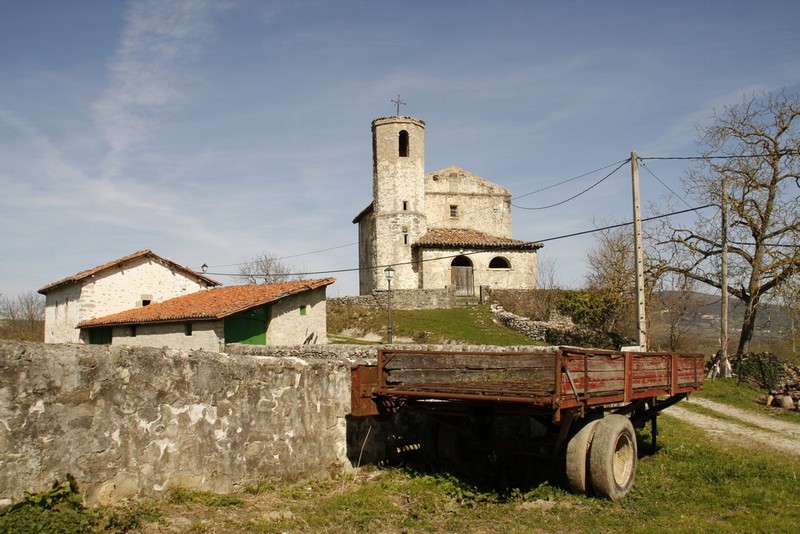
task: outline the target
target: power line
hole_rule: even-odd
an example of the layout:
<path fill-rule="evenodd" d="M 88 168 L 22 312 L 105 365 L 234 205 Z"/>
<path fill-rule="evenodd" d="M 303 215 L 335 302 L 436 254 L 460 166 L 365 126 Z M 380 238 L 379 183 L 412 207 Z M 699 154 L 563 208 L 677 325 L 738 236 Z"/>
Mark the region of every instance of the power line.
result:
<path fill-rule="evenodd" d="M 565 234 L 544 239 L 523 242 L 523 244 L 530 244 L 541 243 L 585 235 L 611 229 L 633 225 L 632 221 L 582 231 L 569 234 Z M 364 267 L 297 273 L 287 273 L 287 276 L 298 276 L 317 275 L 334 274 L 372 270 L 388 267 L 390 264 L 383 264 Z M 416 261 L 392 263 L 392 266 L 416 264 L 455 258 L 461 256 L 468 256 L 482 253 L 483 251 L 474 251 Z M 675 215 L 678 215 L 715 206 L 714 204 L 708 204 L 674 212 L 643 218 L 643 222 L 655 220 Z M 204 273 L 215 276 L 236 276 L 236 273 Z"/>
<path fill-rule="evenodd" d="M 602 179 L 580 193 L 568 199 L 550 207 L 556 206 L 567 202 L 583 194 L 598 185 L 616 171 L 631 160 L 630 158 L 618 161 L 579 175 L 515 197 L 510 200 L 516 200 L 563 185 L 598 172 L 605 170 L 616 165 L 616 169 Z M 354 242 L 292 255 L 282 256 L 274 259 L 282 260 L 311 255 L 347 247 L 358 245 L 358 242 Z M 237 263 L 208 266 L 211 268 L 219 268 L 239 266 L 251 263 L 251 260 Z M 472 211 L 463 213 L 462 216 L 468 216 L 492 208 L 492 205 Z M 442 219 L 428 223 L 434 225 L 447 219 Z M 547 207 L 539 208 L 527 208 L 518 206 L 511 204 L 522 209 L 544 209 Z M 217 276 L 235 276 L 217 273 L 216 273 Z"/>
<path fill-rule="evenodd" d="M 687 206 L 690 207 L 688 203 L 683 197 L 679 195 L 674 191 L 664 182 L 657 176 L 653 172 L 647 165 L 642 162 L 642 167 L 663 186 L 669 191 L 683 203 Z M 639 158 L 640 160 L 643 158 Z"/>
<path fill-rule="evenodd" d="M 582 174 L 512 198 L 511 201 L 516 200 L 560 186 L 601 171 L 617 165 L 612 171 L 590 186 L 578 193 L 562 201 L 545 206 L 535 207 L 526 207 L 511 203 L 514 207 L 525 210 L 542 210 L 562 205 L 583 195 L 591 190 L 614 174 L 625 165 L 630 162 L 630 157 Z M 765 157 L 769 154 L 751 154 L 749 155 L 691 156 L 661 156 L 639 157 L 638 159 L 646 170 L 650 174 L 683 203 L 689 207 L 689 209 L 646 219 L 644 221 L 698 210 L 714 205 L 710 204 L 695 208 L 690 207 L 685 199 L 676 193 L 657 176 L 642 162 L 652 160 L 700 160 L 754 158 Z M 280 260 L 316 254 L 357 245 L 357 241 L 356 242 L 275 258 Z M 633 223 L 623 223 L 621 224 L 537 241 L 542 242 L 572 237 L 603 230 L 628 225 Z M 360 271 L 362 268 L 338 270 L 313 272 L 303 274 L 317 274 Z M 780 152 L 785 155 L 798 155 L 800 151 L 792 149 L 787 149 Z M 243 265 L 252 262 L 242 262 L 233 264 L 219 265 L 213 267 L 227 267 Z M 207 273 L 219 276 L 236 276 L 236 274 L 226 273 Z M 488 207 L 463 214 L 468 215 L 488 209 Z M 363 268 L 368 269 L 383 267 L 382 266 Z"/>
<path fill-rule="evenodd" d="M 526 210 L 540 210 L 547 209 L 561 205 L 562 205 L 583 195 L 604 181 L 615 173 L 630 161 L 630 159 L 624 161 L 613 170 L 602 178 L 582 191 L 566 199 L 556 203 L 545 206 L 535 207 L 524 207 L 512 203 L 512 206 Z"/>
<path fill-rule="evenodd" d="M 514 197 L 510 200 L 516 200 L 559 186 L 607 169 L 616 165 L 624 164 L 630 161 L 630 158 L 618 161 L 605 166 L 559 182 L 550 185 L 531 192 Z"/>

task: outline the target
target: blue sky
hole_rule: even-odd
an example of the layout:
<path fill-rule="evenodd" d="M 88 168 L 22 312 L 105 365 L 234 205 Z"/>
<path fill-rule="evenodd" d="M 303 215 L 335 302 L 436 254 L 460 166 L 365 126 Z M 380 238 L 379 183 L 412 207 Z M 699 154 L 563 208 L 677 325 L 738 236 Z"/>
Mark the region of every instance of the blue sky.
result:
<path fill-rule="evenodd" d="M 781 88 L 800 92 L 800 3 L 796 1 L 728 2 L 361 1 L 55 1 L 2 0 L 0 12 L 0 292 L 10 297 L 144 248 L 192 268 L 207 263 L 213 276 L 228 285 L 237 264 L 268 250 L 306 273 L 357 268 L 357 227 L 350 222 L 371 200 L 371 120 L 394 114 L 397 94 L 407 103 L 400 111 L 426 122 L 426 171 L 457 165 L 505 187 L 518 197 L 622 160 L 636 150 L 640 156 L 695 156 L 696 124 L 707 123 L 713 111 L 750 93 Z M 512 211 L 515 239 L 541 240 L 631 218 L 630 171 L 625 167 L 588 193 L 553 209 Z M 586 251 L 595 241 L 589 236 L 547 242 L 540 255 L 554 264 L 560 284 L 576 288 L 583 283 Z M 665 206 L 671 193 L 653 175 L 678 193 L 687 162 L 649 162 L 641 184 L 646 217 L 652 205 Z M 522 207 L 544 206 L 569 198 L 606 174 L 597 173 L 514 201 Z M 357 294 L 357 272 L 342 272 L 328 296 Z"/>

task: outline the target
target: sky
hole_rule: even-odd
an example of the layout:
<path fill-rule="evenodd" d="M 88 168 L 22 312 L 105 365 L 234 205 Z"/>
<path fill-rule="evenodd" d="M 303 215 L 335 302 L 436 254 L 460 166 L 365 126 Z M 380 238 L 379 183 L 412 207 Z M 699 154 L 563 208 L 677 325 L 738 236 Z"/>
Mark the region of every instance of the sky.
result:
<path fill-rule="evenodd" d="M 145 248 L 195 270 L 206 263 L 211 277 L 231 285 L 239 264 L 267 252 L 313 278 L 333 276 L 339 281 L 328 289 L 328 297 L 358 294 L 357 214 L 372 201 L 371 121 L 395 114 L 398 94 L 404 103 L 399 112 L 426 122 L 426 172 L 456 165 L 511 190 L 514 239 L 545 242 L 539 256 L 562 287 L 581 287 L 586 273 L 586 253 L 595 243 L 593 235 L 552 239 L 632 219 L 631 174 L 627 164 L 586 193 L 564 203 L 605 176 L 636 151 L 640 157 L 682 157 L 698 155 L 697 126 L 710 123 L 713 113 L 750 95 L 780 89 L 800 93 L 800 41 L 797 37 L 800 1 L 518 1 L 226 0 L 120 1 L 0 0 L 0 293 L 12 297 Z M 682 195 L 681 179 L 693 163 L 685 160 L 646 160 L 640 184 L 644 217 L 671 204 L 683 209 L 693 203 Z"/>

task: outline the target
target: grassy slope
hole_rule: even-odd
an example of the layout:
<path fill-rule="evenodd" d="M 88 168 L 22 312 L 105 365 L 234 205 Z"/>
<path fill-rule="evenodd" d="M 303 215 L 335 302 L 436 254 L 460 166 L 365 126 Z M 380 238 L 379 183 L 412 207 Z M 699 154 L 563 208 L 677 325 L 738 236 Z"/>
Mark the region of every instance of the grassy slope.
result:
<path fill-rule="evenodd" d="M 416 343 L 442 344 L 453 343 L 497 345 L 501 346 L 541 344 L 496 322 L 487 305 L 449 309 L 413 310 L 393 310 L 393 333 L 395 340 L 411 340 Z M 381 335 L 381 342 L 386 342 L 387 312 L 381 309 L 350 306 L 328 306 L 328 334 L 333 342 L 352 342 L 369 334 Z"/>

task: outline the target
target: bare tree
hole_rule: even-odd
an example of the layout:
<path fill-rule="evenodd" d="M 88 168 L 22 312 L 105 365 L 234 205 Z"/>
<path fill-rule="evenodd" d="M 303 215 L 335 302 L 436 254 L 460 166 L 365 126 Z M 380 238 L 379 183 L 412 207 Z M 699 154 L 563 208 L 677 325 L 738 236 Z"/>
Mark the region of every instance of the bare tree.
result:
<path fill-rule="evenodd" d="M 274 253 L 269 252 L 265 252 L 254 257 L 249 261 L 239 266 L 239 272 L 234 278 L 246 284 L 272 284 L 302 278 L 302 274 L 294 272 L 294 267 L 281 261 Z"/>
<path fill-rule="evenodd" d="M 720 219 L 704 219 L 690 226 L 668 224 L 661 251 L 666 255 L 660 262 L 661 268 L 682 274 L 702 284 L 727 292 L 742 302 L 745 309 L 737 355 L 746 352 L 752 339 L 761 300 L 795 272 L 800 264 L 800 219 L 798 215 L 798 190 L 800 171 L 800 102 L 797 96 L 780 91 L 757 96 L 744 97 L 739 104 L 725 107 L 721 113 L 715 113 L 711 126 L 699 127 L 699 143 L 704 147 L 702 164 L 687 173 L 684 183 L 689 196 L 700 202 L 727 206 L 730 219 L 727 231 L 729 275 L 727 287 L 722 287 L 719 268 L 722 248 Z"/>
<path fill-rule="evenodd" d="M 607 318 L 606 331 L 621 334 L 632 339 L 637 338 L 637 300 L 634 238 L 632 228 L 628 225 L 602 230 L 596 234 L 596 243 L 587 253 L 588 273 L 586 277 L 586 290 L 601 294 L 607 308 Z M 662 272 L 650 259 L 647 253 L 651 247 L 645 248 L 644 267 L 646 304 L 650 308 L 653 293 L 656 289 Z"/>
<path fill-rule="evenodd" d="M 44 341 L 44 318 L 45 300 L 35 292 L 26 292 L 13 299 L 0 294 L 0 318 L 2 322 L 0 326 L 0 337 L 8 339 L 14 339 L 30 341 Z"/>
<path fill-rule="evenodd" d="M 666 273 L 658 279 L 657 288 L 653 293 L 651 306 L 660 308 L 658 316 L 661 318 L 666 329 L 666 340 L 665 344 L 668 350 L 675 351 L 684 348 L 686 336 L 690 331 L 693 324 L 692 318 L 699 316 L 700 302 L 695 297 L 694 289 L 695 281 L 683 275 L 675 273 Z"/>
<path fill-rule="evenodd" d="M 793 355 L 797 355 L 797 349 L 798 327 L 800 324 L 800 271 L 781 283 L 776 289 L 776 300 L 778 304 L 782 305 L 784 312 L 788 318 L 791 349 Z"/>

